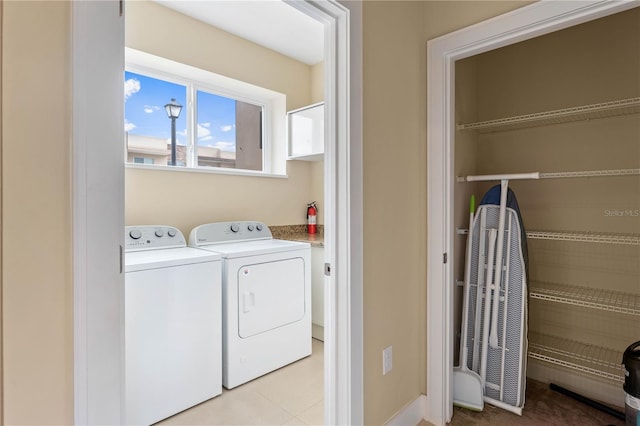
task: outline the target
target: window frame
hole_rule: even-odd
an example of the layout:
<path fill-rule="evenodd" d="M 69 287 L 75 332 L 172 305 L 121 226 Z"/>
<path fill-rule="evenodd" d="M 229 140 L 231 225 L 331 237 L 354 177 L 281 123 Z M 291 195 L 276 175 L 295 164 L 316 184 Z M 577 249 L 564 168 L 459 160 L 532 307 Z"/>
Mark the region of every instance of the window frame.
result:
<path fill-rule="evenodd" d="M 125 168 L 140 168 L 158 170 L 177 170 L 185 172 L 197 172 L 275 177 L 286 177 L 287 144 L 286 115 L 286 96 L 281 93 L 181 63 L 130 48 L 125 48 L 125 71 L 186 86 L 186 103 L 182 112 L 187 114 L 186 119 L 187 164 L 183 166 L 136 164 L 125 161 Z M 262 111 L 262 170 L 254 170 L 208 166 L 199 166 L 197 160 L 197 94 L 198 90 L 260 107 Z"/>

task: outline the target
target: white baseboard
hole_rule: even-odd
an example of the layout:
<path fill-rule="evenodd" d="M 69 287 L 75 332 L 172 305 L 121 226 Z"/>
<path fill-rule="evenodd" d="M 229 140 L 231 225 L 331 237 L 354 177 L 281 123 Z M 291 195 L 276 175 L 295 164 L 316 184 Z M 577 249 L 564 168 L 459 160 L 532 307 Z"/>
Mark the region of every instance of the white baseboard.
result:
<path fill-rule="evenodd" d="M 427 417 L 428 404 L 426 395 L 420 395 L 412 402 L 406 406 L 388 420 L 384 425 L 391 426 L 415 426 Z"/>

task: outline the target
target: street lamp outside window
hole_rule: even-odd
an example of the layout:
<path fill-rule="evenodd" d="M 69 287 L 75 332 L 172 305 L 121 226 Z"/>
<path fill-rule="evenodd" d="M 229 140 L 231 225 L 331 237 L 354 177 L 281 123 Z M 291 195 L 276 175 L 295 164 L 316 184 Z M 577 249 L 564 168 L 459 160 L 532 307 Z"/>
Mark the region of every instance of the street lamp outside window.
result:
<path fill-rule="evenodd" d="M 170 103 L 169 103 L 164 106 L 168 116 L 171 120 L 171 160 L 170 165 L 175 166 L 176 164 L 176 130 L 175 123 L 180 114 L 182 109 L 182 105 L 178 104 L 174 98 L 172 98 Z"/>

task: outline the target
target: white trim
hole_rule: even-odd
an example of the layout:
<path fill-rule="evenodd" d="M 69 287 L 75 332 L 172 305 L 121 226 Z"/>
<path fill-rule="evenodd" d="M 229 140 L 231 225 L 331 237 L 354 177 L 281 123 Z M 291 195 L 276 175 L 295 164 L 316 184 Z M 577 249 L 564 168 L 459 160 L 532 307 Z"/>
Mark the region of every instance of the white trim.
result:
<path fill-rule="evenodd" d="M 283 174 L 276 174 L 242 169 L 224 168 L 186 167 L 178 166 L 150 165 L 135 163 L 125 163 L 125 169 L 139 169 L 170 172 L 195 173 L 203 173 L 223 175 L 232 175 L 252 177 L 258 177 L 282 179 L 287 179 L 289 175 Z"/>
<path fill-rule="evenodd" d="M 349 314 L 340 320 L 348 324 L 346 348 L 350 351 L 349 357 L 344 363 L 342 371 L 349 376 L 349 387 L 345 393 L 334 396 L 338 399 L 338 420 L 345 419 L 343 423 L 355 425 L 364 424 L 364 404 L 363 337 L 364 333 L 363 314 L 363 132 L 363 115 L 362 6 L 361 2 L 346 1 L 344 5 L 348 10 L 348 14 L 343 14 L 339 22 L 338 43 L 340 62 L 338 84 L 348 89 L 341 92 L 341 100 L 338 105 L 347 113 L 338 115 L 342 118 L 343 137 L 349 141 L 348 146 L 343 149 L 347 181 L 345 197 L 349 204 L 349 215 L 344 218 L 349 227 L 343 230 L 349 233 L 349 245 L 341 248 L 349 262 L 348 281 L 349 287 L 343 290 L 347 306 L 343 309 Z M 339 415 L 348 412 L 348 417 Z"/>
<path fill-rule="evenodd" d="M 325 25 L 325 70 L 335 70 L 337 79 L 331 79 L 331 72 L 325 72 L 324 100 L 325 104 L 325 204 L 337 207 L 329 210 L 325 216 L 325 235 L 330 235 L 325 242 L 325 261 L 333 266 L 331 276 L 325 278 L 325 301 L 332 301 L 325 304 L 325 374 L 324 387 L 335 391 L 325 394 L 324 424 L 363 424 L 362 339 L 362 264 L 361 260 L 362 244 L 362 234 L 360 227 L 362 220 L 362 178 L 361 165 L 362 155 L 361 132 L 351 133 L 350 116 L 355 110 L 359 119 L 361 112 L 360 99 L 353 108 L 350 102 L 351 91 L 350 9 L 334 1 L 304 1 L 286 0 L 289 4 Z M 360 12 L 361 5 L 348 5 Z M 358 168 L 355 175 L 351 169 L 352 164 Z"/>
<path fill-rule="evenodd" d="M 453 364 L 452 315 L 453 263 L 443 264 L 443 253 L 450 253 L 455 231 L 452 227 L 454 188 L 453 163 L 455 118 L 454 107 L 455 61 L 612 14 L 635 7 L 640 6 L 639 1 L 542 1 L 432 40 L 428 42 L 428 71 L 427 82 L 428 104 L 428 185 L 427 190 L 429 213 L 427 220 L 428 231 L 427 336 L 427 344 L 430 349 L 427 364 L 427 393 L 430 397 L 427 420 L 436 425 L 443 425 L 450 420 L 453 412 L 451 382 Z"/>
<path fill-rule="evenodd" d="M 122 231 L 124 224 L 124 174 L 122 156 L 124 145 L 124 135 L 122 129 L 123 105 L 123 73 L 118 71 L 124 68 L 124 21 L 119 15 L 119 2 L 102 1 L 98 2 L 72 2 L 72 83 L 73 239 L 74 355 L 74 424 L 123 424 L 124 325 L 124 294 L 123 275 L 118 267 L 123 239 Z"/>
<path fill-rule="evenodd" d="M 412 426 L 416 425 L 426 418 L 428 407 L 428 400 L 426 395 L 420 395 L 412 402 L 403 408 L 384 424 L 388 426 Z"/>
<path fill-rule="evenodd" d="M 84 40 L 81 36 L 83 32 L 78 26 L 85 21 L 83 8 L 81 4 L 74 4 L 72 8 L 73 18 L 72 38 L 73 46 L 72 68 L 74 75 L 72 86 L 73 96 L 72 150 L 73 180 L 73 258 L 74 302 L 74 424 L 88 424 L 88 408 L 87 333 L 86 320 L 87 316 L 86 309 L 87 253 L 85 236 L 87 231 L 86 207 L 82 201 L 86 199 L 86 149 L 78 136 L 81 130 L 80 121 L 76 115 L 76 111 L 81 111 L 82 104 L 76 95 L 82 86 L 81 82 L 77 76 L 82 66 L 80 53 L 84 48 L 83 44 Z"/>

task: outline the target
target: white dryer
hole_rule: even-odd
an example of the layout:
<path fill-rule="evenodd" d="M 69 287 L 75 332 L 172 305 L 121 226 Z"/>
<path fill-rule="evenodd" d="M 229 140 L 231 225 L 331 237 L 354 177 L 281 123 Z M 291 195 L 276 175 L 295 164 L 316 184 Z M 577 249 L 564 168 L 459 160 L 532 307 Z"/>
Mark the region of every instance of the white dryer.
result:
<path fill-rule="evenodd" d="M 190 232 L 189 245 L 221 254 L 223 258 L 222 278 L 223 312 L 223 356 L 222 381 L 225 388 L 230 389 L 256 378 L 311 354 L 311 277 L 310 244 L 306 243 L 273 239 L 268 226 L 258 222 L 222 222 L 200 225 Z"/>
<path fill-rule="evenodd" d="M 220 394 L 222 390 L 221 377 L 221 256 L 215 253 L 187 247 L 184 236 L 178 229 L 167 226 L 135 226 L 125 228 L 125 420 L 127 424 L 148 425 L 168 417 Z"/>

